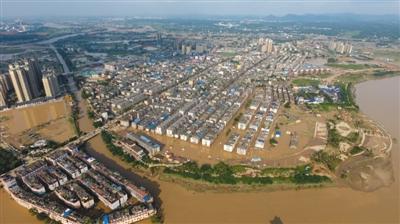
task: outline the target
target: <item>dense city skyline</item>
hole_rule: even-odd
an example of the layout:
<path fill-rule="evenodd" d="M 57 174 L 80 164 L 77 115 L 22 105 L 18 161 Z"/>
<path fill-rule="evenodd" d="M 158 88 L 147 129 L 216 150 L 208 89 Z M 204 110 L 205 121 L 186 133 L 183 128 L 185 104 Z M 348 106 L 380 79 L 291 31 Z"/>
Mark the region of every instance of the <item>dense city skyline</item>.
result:
<path fill-rule="evenodd" d="M 251 15 L 256 16 L 298 14 L 323 14 L 346 13 L 379 15 L 394 14 L 398 14 L 399 2 L 390 0 L 379 1 L 371 0 L 310 0 L 302 1 L 298 0 L 268 1 L 250 0 L 252 1 L 232 0 L 193 0 L 189 1 L 175 0 L 171 1 L 167 0 L 154 0 L 150 1 L 134 0 L 125 0 L 111 1 L 101 0 L 67 1 L 59 0 L 55 1 L 41 0 L 6 0 L 2 2 L 2 13 L 3 17 L 55 16 L 150 16 L 155 17 L 178 16 L 205 16 L 209 15 L 228 16 L 234 15 L 243 16 Z"/>

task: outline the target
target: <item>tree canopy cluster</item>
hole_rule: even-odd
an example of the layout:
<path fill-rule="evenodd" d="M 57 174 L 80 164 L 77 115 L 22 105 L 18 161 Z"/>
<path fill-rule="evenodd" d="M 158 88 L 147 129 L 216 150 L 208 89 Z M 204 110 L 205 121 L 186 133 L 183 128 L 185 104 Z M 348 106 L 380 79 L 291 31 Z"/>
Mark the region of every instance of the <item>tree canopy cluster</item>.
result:
<path fill-rule="evenodd" d="M 2 148 L 0 148 L 0 174 L 4 173 L 22 164 L 22 161 L 17 158 L 18 157 L 14 155 L 14 153 L 8 150 L 6 150 Z"/>
<path fill-rule="evenodd" d="M 286 176 L 282 177 L 280 176 L 276 177 L 264 176 L 252 176 L 236 175 L 234 170 L 238 167 L 231 166 L 222 162 L 220 162 L 212 166 L 208 164 L 204 164 L 199 167 L 196 162 L 191 161 L 179 167 L 171 168 L 167 168 L 163 171 L 166 173 L 178 175 L 182 177 L 197 180 L 201 180 L 212 183 L 219 184 L 249 184 L 247 185 L 256 184 L 273 184 L 275 179 L 278 182 L 282 182 L 283 178 L 287 183 L 302 184 L 310 184 L 326 182 L 331 180 L 327 177 L 323 176 L 313 175 L 309 166 L 299 166 L 296 170 L 292 175 L 288 177 Z"/>

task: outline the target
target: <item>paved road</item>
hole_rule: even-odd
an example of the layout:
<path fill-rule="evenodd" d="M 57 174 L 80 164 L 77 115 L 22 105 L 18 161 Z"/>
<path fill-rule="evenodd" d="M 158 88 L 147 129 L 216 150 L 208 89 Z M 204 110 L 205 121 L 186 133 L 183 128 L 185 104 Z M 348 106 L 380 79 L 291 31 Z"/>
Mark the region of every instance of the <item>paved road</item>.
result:
<path fill-rule="evenodd" d="M 66 63 L 64 59 L 59 53 L 57 49 L 55 48 L 53 44 L 50 44 L 50 48 L 54 51 L 56 55 L 58 60 L 62 65 L 64 73 L 70 73 L 70 70 Z"/>

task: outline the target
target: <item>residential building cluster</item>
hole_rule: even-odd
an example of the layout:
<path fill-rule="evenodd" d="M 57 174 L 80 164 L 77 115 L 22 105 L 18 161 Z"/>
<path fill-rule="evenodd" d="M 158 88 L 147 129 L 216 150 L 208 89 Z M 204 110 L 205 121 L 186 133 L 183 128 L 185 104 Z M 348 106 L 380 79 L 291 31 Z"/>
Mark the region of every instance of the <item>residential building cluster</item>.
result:
<path fill-rule="evenodd" d="M 95 206 L 98 199 L 106 206 L 113 210 L 128 206 L 131 210 L 130 216 L 114 214 L 114 219 L 140 220 L 151 216 L 156 212 L 151 205 L 153 198 L 144 188 L 137 186 L 115 172 L 111 171 L 88 155 L 74 148 L 67 148 L 52 152 L 43 159 L 34 162 L 20 167 L 16 170 L 2 177 L 2 182 L 11 195 L 22 205 L 29 208 L 34 208 L 40 212 L 44 212 L 52 218 L 65 223 L 82 223 L 85 214 L 80 213 L 80 208 L 89 209 Z M 132 197 L 144 205 L 137 207 L 132 207 L 128 200 Z M 60 200 L 58 201 L 53 199 L 52 192 Z M 123 221 L 115 221 L 109 223 L 126 223 Z"/>
<path fill-rule="evenodd" d="M 264 149 L 266 140 L 270 131 L 271 124 L 274 120 L 275 116 L 279 109 L 280 103 L 279 99 L 274 92 L 280 92 L 281 98 L 284 102 L 288 102 L 290 98 L 283 96 L 287 93 L 280 90 L 281 88 L 270 86 L 263 89 L 257 89 L 254 98 L 247 106 L 248 106 L 241 116 L 237 123 L 237 132 L 236 130 L 230 134 L 227 141 L 224 145 L 224 150 L 228 152 L 232 152 L 236 149 L 237 154 L 242 155 L 246 155 L 248 151 L 251 147 L 257 149 Z"/>
<path fill-rule="evenodd" d="M 113 70 L 100 76 L 89 78 L 84 87 L 85 94 L 90 95 L 87 99 L 99 119 L 103 120 L 112 119 L 127 111 L 123 117 L 118 118 L 120 125 L 138 130 L 178 139 L 210 148 L 217 138 L 248 100 L 252 100 L 254 96 L 254 90 L 262 86 L 266 86 L 264 96 L 255 98 L 252 104 L 260 104 L 251 106 L 256 113 L 260 106 L 261 116 L 254 121 L 251 115 L 247 122 L 255 122 L 252 126 L 255 131 L 249 133 L 249 140 L 258 139 L 257 146 L 263 148 L 265 132 L 258 135 L 258 126 L 265 116 L 271 119 L 271 114 L 266 114 L 270 110 L 277 112 L 280 104 L 287 102 L 294 102 L 292 92 L 284 85 L 271 85 L 267 83 L 278 83 L 288 78 L 303 67 L 305 56 L 300 54 L 288 52 L 281 54 L 269 54 L 251 51 L 236 56 L 227 60 L 216 55 L 208 56 L 193 56 L 189 58 L 146 64 L 140 64 L 128 69 L 124 66 L 107 65 L 108 70 Z M 160 149 L 149 147 L 140 136 L 130 133 L 121 141 L 117 142 L 126 152 L 137 159 L 141 159 L 146 154 L 155 155 Z M 246 115 L 241 118 L 246 120 Z"/>
<path fill-rule="evenodd" d="M 136 205 L 130 206 L 121 210 L 118 210 L 104 216 L 103 217 L 103 223 L 106 224 L 128 224 L 135 223 L 146 218 L 156 214 L 156 211 L 151 204 L 139 204 L 141 205 Z"/>
<path fill-rule="evenodd" d="M 189 80 L 182 84 L 170 89 L 161 95 L 149 105 L 135 110 L 131 124 L 132 127 L 143 130 L 179 139 L 208 147 L 212 145 L 215 140 L 245 101 L 250 93 L 244 80 L 245 72 L 256 62 L 262 58 L 258 56 L 250 56 L 244 60 L 240 66 L 231 61 L 224 62 L 212 68 L 205 74 Z"/>
<path fill-rule="evenodd" d="M 91 105 L 95 112 L 104 119 L 127 110 L 135 105 L 144 101 L 149 98 L 158 96 L 162 92 L 167 90 L 189 79 L 194 76 L 196 76 L 208 67 L 216 63 L 221 59 L 202 56 L 190 61 L 183 61 L 179 59 L 174 62 L 162 62 L 139 65 L 131 69 L 127 69 L 121 70 L 116 73 L 92 78 L 85 84 L 84 91 L 92 96 L 87 99 Z M 107 85 L 99 85 L 99 79 L 107 80 Z"/>

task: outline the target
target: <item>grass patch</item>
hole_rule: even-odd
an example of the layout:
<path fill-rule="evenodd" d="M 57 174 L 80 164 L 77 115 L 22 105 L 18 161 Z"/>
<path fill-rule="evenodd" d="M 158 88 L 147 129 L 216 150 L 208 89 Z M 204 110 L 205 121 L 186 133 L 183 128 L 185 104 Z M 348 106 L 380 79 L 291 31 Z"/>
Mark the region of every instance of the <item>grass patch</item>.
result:
<path fill-rule="evenodd" d="M 301 79 L 296 79 L 292 81 L 293 85 L 300 86 L 317 86 L 321 83 L 320 82 L 319 80 L 303 78 L 299 78 Z"/>
<path fill-rule="evenodd" d="M 354 83 L 358 83 L 364 80 L 367 80 L 368 78 L 368 74 L 362 73 L 348 73 L 343 75 L 342 75 L 339 77 L 338 77 L 337 81 L 344 83 L 350 83 L 350 82 Z"/>
<path fill-rule="evenodd" d="M 350 151 L 351 156 L 352 155 L 355 155 L 364 151 L 365 151 L 365 148 L 363 147 L 358 146 L 354 146 Z"/>
<path fill-rule="evenodd" d="M 250 99 L 248 100 L 247 100 L 245 104 L 245 108 L 249 108 L 252 102 L 252 100 Z"/>
<path fill-rule="evenodd" d="M 373 66 L 366 64 L 347 64 L 333 63 L 329 63 L 325 65 L 327 65 L 327 66 L 336 68 L 347 69 L 354 70 L 358 70 L 370 68 Z"/>
<path fill-rule="evenodd" d="M 346 137 L 348 141 L 353 142 L 351 143 L 356 143 L 358 140 L 360 136 L 358 132 L 353 132 L 351 133 Z"/>
<path fill-rule="evenodd" d="M 347 83 L 357 83 L 368 80 L 373 79 L 381 78 L 385 78 L 392 77 L 400 75 L 400 72 L 396 71 L 395 71 L 376 70 L 371 73 L 348 73 L 340 76 L 337 80 L 338 82 Z"/>
<path fill-rule="evenodd" d="M 237 53 L 235 52 L 221 52 L 220 55 L 224 57 L 233 57 L 237 55 Z"/>
<path fill-rule="evenodd" d="M 372 75 L 375 77 L 381 78 L 382 77 L 392 77 L 398 75 L 400 75 L 400 72 L 394 71 L 387 71 L 381 70 L 383 71 L 375 71 Z"/>
<path fill-rule="evenodd" d="M 332 73 L 328 72 L 323 72 L 325 73 L 321 73 L 315 76 L 319 77 L 318 78 L 324 79 L 329 77 L 333 75 Z"/>
<path fill-rule="evenodd" d="M 312 110 L 328 112 L 331 111 L 337 107 L 337 105 L 330 103 L 322 103 L 320 104 L 305 104 L 307 108 Z"/>

